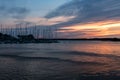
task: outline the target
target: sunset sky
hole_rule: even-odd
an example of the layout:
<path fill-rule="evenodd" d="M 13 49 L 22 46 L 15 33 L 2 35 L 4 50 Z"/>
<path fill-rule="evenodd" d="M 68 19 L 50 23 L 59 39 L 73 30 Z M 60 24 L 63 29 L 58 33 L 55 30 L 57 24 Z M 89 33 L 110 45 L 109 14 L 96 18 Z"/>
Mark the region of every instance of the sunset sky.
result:
<path fill-rule="evenodd" d="M 116 37 L 120 38 L 120 0 L 0 0 L 0 24 L 7 25 L 23 24 L 25 23 L 36 24 L 39 28 L 48 27 L 55 27 L 56 29 L 52 31 L 60 34 L 57 36 L 64 38 L 85 38 L 104 37 Z"/>

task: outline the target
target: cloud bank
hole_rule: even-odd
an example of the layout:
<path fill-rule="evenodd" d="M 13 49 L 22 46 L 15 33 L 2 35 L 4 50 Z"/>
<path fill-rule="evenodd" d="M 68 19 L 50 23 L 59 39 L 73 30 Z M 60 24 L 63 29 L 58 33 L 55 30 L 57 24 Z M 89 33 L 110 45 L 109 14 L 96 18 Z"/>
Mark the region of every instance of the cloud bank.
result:
<path fill-rule="evenodd" d="M 117 27 L 118 30 L 120 26 L 120 25 L 115 25 L 120 22 L 120 0 L 72 0 L 72 1 L 65 4 L 61 6 L 55 10 L 51 12 L 47 15 L 45 17 L 50 19 L 51 18 L 59 16 L 67 16 L 67 17 L 71 16 L 75 16 L 76 17 L 72 19 L 67 22 L 64 22 L 56 25 L 52 25 L 58 28 L 57 30 L 60 30 L 57 32 L 62 32 L 61 35 L 61 37 L 73 37 L 71 38 L 78 37 L 100 37 L 104 35 L 105 36 L 115 36 L 115 35 L 119 37 L 118 35 L 120 35 L 119 31 L 114 29 L 113 31 L 108 28 L 113 27 Z M 116 24 L 113 24 L 114 26 L 110 25 L 111 23 L 111 22 Z M 66 29 L 66 27 L 69 27 L 72 26 L 72 28 L 68 28 Z M 90 25 L 84 26 L 84 25 L 88 24 Z M 102 26 L 105 24 L 107 26 Z M 61 29 L 65 29 L 65 30 L 61 30 Z M 76 31 L 74 30 L 75 28 L 76 30 Z"/>
<path fill-rule="evenodd" d="M 48 27 L 52 28 L 53 33 L 54 32 L 58 32 L 60 38 L 61 37 L 97 37 L 102 35 L 109 36 L 119 36 L 120 34 L 119 28 L 120 26 L 119 22 L 120 24 L 120 0 L 71 0 L 70 2 L 66 3 L 54 10 L 49 13 L 44 17 L 29 17 L 28 15 L 30 12 L 30 10 L 24 7 L 8 5 L 3 5 L 0 3 L 0 17 L 5 16 L 14 19 L 19 20 L 15 22 L 18 23 L 27 23 L 39 25 L 38 27 L 41 29 L 44 28 Z M 8 3 L 10 3 L 12 0 L 0 0 L 0 2 Z M 13 0 L 13 2 L 16 1 L 14 0 Z M 19 21 L 20 20 L 22 21 Z M 87 24 L 89 25 L 86 25 Z"/>
<path fill-rule="evenodd" d="M 120 0 L 72 0 L 72 1 L 65 4 L 61 6 L 44 17 L 49 18 L 50 18 L 58 16 L 75 16 L 77 17 L 72 20 L 71 21 L 60 24 L 57 26 L 64 26 L 62 27 L 76 24 L 83 23 L 94 22 L 106 20 L 120 20 Z"/>

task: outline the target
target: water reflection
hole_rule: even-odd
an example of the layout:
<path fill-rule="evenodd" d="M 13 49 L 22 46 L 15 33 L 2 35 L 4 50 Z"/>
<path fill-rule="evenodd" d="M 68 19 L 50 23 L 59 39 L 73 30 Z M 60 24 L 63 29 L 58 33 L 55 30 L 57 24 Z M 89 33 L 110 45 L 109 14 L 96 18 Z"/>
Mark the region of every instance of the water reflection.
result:
<path fill-rule="evenodd" d="M 71 48 L 76 51 L 90 52 L 101 54 L 112 54 L 120 56 L 120 49 L 119 51 L 120 47 L 120 43 L 115 42 L 117 43 L 113 42 L 102 42 L 99 41 L 95 42 L 84 42 L 73 44 L 69 47 L 73 47 Z"/>
<path fill-rule="evenodd" d="M 78 42 L 64 42 L 52 44 L 15 44 L 11 45 L 7 44 L 3 45 L 0 45 L 0 79 L 8 80 L 11 79 L 18 79 L 22 80 L 26 79 L 31 80 L 47 80 L 48 78 L 52 80 L 60 79 L 64 80 L 62 79 L 71 78 L 66 80 L 72 80 L 74 79 L 70 77 L 75 77 L 79 75 L 90 74 L 99 75 L 97 74 L 108 75 L 120 75 L 120 44 L 118 41 L 117 43 L 113 42 L 88 42 L 80 41 Z"/>

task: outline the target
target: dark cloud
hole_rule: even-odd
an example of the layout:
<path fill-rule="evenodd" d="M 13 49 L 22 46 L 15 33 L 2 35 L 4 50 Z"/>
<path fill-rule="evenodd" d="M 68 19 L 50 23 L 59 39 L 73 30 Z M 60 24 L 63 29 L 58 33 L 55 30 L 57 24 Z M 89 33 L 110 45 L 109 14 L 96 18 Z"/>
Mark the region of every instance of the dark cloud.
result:
<path fill-rule="evenodd" d="M 29 11 L 28 9 L 20 7 L 13 7 L 9 8 L 4 6 L 0 6 L 0 15 L 6 17 L 4 16 L 8 16 L 16 19 L 20 19 L 24 18 L 28 15 Z"/>
<path fill-rule="evenodd" d="M 57 25 L 59 27 L 64 26 L 62 27 L 72 25 L 80 23 L 84 23 L 93 22 L 107 20 L 113 20 L 117 19 L 120 20 L 120 0 L 72 0 L 72 1 L 61 6 L 54 11 L 53 11 L 44 17 L 49 18 L 60 16 L 75 16 L 77 17 L 71 20 L 72 21 L 67 22 Z"/>
<path fill-rule="evenodd" d="M 29 14 L 30 10 L 24 7 L 18 6 L 17 6 L 15 2 L 17 1 L 15 0 L 0 0 L 0 16 L 2 16 L 4 18 L 10 17 L 16 19 L 23 19 L 24 18 Z"/>
<path fill-rule="evenodd" d="M 14 7 L 16 8 L 11 8 L 8 10 L 8 14 L 14 18 L 19 19 L 24 18 L 28 15 L 29 11 L 28 9 L 19 7 Z"/>

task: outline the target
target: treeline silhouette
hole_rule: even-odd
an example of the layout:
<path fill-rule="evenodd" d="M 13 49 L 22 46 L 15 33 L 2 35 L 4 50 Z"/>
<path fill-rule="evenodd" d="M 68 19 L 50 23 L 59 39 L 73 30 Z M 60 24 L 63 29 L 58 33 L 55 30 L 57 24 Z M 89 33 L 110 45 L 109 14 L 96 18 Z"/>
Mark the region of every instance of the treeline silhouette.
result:
<path fill-rule="evenodd" d="M 16 37 L 10 36 L 12 35 L 4 34 L 0 33 L 0 43 L 57 43 L 58 41 L 57 40 L 47 39 L 41 38 L 43 39 L 36 39 L 32 34 L 26 35 L 19 35 Z"/>
<path fill-rule="evenodd" d="M 70 40 L 74 41 L 72 40 L 77 41 L 89 41 L 87 40 L 92 41 L 120 41 L 120 39 L 118 38 L 92 38 L 86 39 L 88 38 L 74 39 L 58 39 L 60 38 L 54 39 L 48 39 L 42 38 L 38 39 L 40 38 L 35 38 L 32 34 L 26 35 L 19 35 L 16 37 L 10 36 L 12 35 L 4 34 L 0 33 L 0 43 L 55 43 L 61 40 Z"/>
<path fill-rule="evenodd" d="M 69 39 L 71 38 L 68 39 L 64 38 L 60 38 L 56 39 L 52 39 L 55 40 L 68 40 L 81 41 L 120 41 L 120 38 L 77 38 L 71 39 L 73 38 Z"/>

